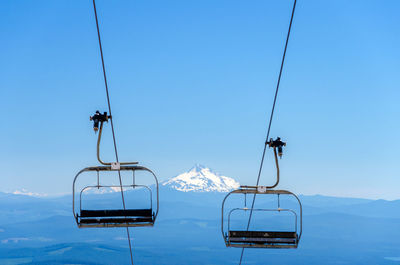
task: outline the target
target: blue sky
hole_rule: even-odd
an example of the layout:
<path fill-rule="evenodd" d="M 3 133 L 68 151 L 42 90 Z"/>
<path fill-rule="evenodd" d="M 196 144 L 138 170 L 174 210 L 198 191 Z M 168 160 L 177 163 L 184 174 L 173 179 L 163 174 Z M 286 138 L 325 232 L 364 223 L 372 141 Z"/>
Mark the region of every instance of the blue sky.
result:
<path fill-rule="evenodd" d="M 204 164 L 225 175 L 233 177 L 243 184 L 254 184 L 261 154 L 291 8 L 291 1 L 111 1 L 97 0 L 119 151 L 121 160 L 137 160 L 154 170 L 161 180 L 177 175 L 197 163 Z M 280 136 L 289 143 L 281 160 L 282 180 L 281 185 L 298 193 L 393 199 L 400 199 L 399 116 L 400 22 L 398 1 L 308 1 L 298 3 L 271 136 Z M 88 118 L 97 109 L 106 110 L 106 102 L 91 1 L 7 1 L 0 2 L 0 65 L 1 79 L 0 90 L 2 121 L 0 131 L 1 191 L 12 191 L 23 188 L 35 192 L 53 194 L 70 192 L 73 176 L 81 167 L 96 165 L 95 148 L 96 138 Z M 274 172 L 270 151 L 261 183 L 268 184 Z M 111 136 L 108 130 L 105 134 L 104 156 L 112 160 Z"/>

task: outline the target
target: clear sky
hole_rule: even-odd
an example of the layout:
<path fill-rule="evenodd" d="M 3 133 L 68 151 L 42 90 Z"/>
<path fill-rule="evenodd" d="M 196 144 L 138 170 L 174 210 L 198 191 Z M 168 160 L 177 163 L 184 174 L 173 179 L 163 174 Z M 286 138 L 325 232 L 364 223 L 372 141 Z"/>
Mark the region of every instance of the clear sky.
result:
<path fill-rule="evenodd" d="M 194 163 L 201 163 L 244 184 L 254 184 L 262 150 L 291 9 L 292 1 L 238 1 L 234 0 L 174 1 L 113 1 L 97 0 L 98 9 L 119 151 L 121 160 L 137 160 L 155 171 L 162 181 L 190 168 Z M 371 0 L 339 1 L 299 0 L 288 50 L 271 136 L 281 136 L 288 144 L 281 162 L 282 186 L 298 193 L 375 198 L 400 199 L 399 124 L 400 70 L 400 2 Z M 8 192 L 24 188 L 33 192 L 55 194 L 70 192 L 73 176 L 84 166 L 97 165 L 95 154 L 96 137 L 88 118 L 96 110 L 107 110 L 93 12 L 90 0 L 28 1 L 5 0 L 0 3 L 0 81 L 1 115 L 0 139 L 1 191 Z M 261 183 L 269 184 L 274 171 L 272 157 L 269 151 Z M 112 160 L 111 136 L 106 125 L 104 156 Z"/>

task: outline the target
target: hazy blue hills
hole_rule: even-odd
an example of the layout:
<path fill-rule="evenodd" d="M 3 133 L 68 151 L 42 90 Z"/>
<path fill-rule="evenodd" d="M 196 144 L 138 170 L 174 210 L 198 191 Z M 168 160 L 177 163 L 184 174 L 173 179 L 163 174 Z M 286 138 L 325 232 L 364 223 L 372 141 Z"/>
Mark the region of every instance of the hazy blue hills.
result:
<path fill-rule="evenodd" d="M 298 250 L 245 249 L 244 264 L 313 265 L 400 265 L 400 201 L 393 201 L 317 196 L 300 196 L 303 206 L 303 234 Z M 160 209 L 155 227 L 130 228 L 133 242 L 135 264 L 156 264 L 167 265 L 186 264 L 205 265 L 238 264 L 241 249 L 226 248 L 221 231 L 221 204 L 228 190 L 237 188 L 239 183 L 228 177 L 222 176 L 203 166 L 197 165 L 188 171 L 160 184 Z M 131 264 L 127 241 L 126 230 L 121 228 L 102 228 L 78 229 L 72 213 L 72 195 L 53 198 L 39 198 L 17 194 L 0 193 L 0 265 L 33 264 L 37 265 L 58 264 Z M 111 209 L 122 208 L 121 195 L 117 190 L 105 190 L 93 189 L 83 195 L 82 209 Z M 264 215 L 255 212 L 250 227 L 261 230 L 283 229 L 288 231 L 294 227 L 294 218 L 282 212 L 276 215 Z M 125 192 L 127 208 L 138 208 L 149 207 L 149 197 L 145 189 L 137 189 Z M 250 206 L 252 196 L 233 195 L 226 205 L 225 213 L 236 207 Z M 256 208 L 278 208 L 277 196 L 263 196 L 259 195 L 255 204 Z M 232 228 L 245 228 L 248 219 L 247 212 L 240 214 L 234 213 L 231 222 Z M 296 201 L 282 196 L 280 200 L 280 207 L 299 211 L 299 206 Z M 76 194 L 76 206 L 79 206 L 79 194 Z"/>
<path fill-rule="evenodd" d="M 371 200 L 338 198 L 321 196 L 300 196 L 303 202 L 304 218 L 303 237 L 298 250 L 245 250 L 244 264 L 361 264 L 366 265 L 379 264 L 398 265 L 400 254 L 400 201 Z M 20 195 L 1 194 L 0 243 L 0 264 L 130 264 L 125 229 L 78 229 L 72 216 L 71 196 L 55 198 L 36 198 Z M 236 264 L 240 254 L 240 249 L 225 248 L 220 229 L 221 201 L 226 193 L 212 192 L 181 192 L 163 186 L 160 191 L 160 211 L 156 226 L 152 228 L 131 228 L 136 264 Z M 88 201 L 101 202 L 102 197 L 106 197 L 107 203 L 114 202 L 118 203 L 120 199 L 118 192 L 106 196 L 98 195 L 90 195 Z M 256 221 L 262 224 L 273 224 L 274 220 L 266 218 Z M 282 202 L 290 206 L 291 202 Z"/>

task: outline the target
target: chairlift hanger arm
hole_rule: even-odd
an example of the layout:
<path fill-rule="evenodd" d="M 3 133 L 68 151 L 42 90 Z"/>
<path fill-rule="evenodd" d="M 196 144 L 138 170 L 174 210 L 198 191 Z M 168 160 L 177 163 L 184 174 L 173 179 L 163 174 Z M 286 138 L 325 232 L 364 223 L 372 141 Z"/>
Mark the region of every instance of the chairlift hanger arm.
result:
<path fill-rule="evenodd" d="M 276 183 L 274 185 L 266 187 L 269 189 L 275 188 L 279 183 L 280 179 L 280 171 L 278 159 L 276 149 L 276 147 L 273 148 L 274 153 L 276 169 L 277 170 L 276 179 Z"/>
<path fill-rule="evenodd" d="M 109 162 L 104 162 L 100 157 L 100 145 L 103 127 L 103 122 L 108 122 L 109 118 L 111 121 L 112 117 L 113 116 L 107 116 L 107 112 L 104 112 L 104 114 L 102 114 L 98 111 L 97 110 L 95 115 L 90 117 L 90 118 L 94 123 L 94 130 L 95 132 L 99 131 L 97 143 L 97 158 L 99 162 L 103 165 L 110 165 L 113 163 Z M 138 162 L 119 162 L 120 165 L 129 165 L 138 164 Z"/>
<path fill-rule="evenodd" d="M 272 189 L 279 185 L 280 177 L 280 170 L 279 166 L 278 157 L 282 158 L 283 152 L 283 146 L 286 146 L 286 143 L 281 141 L 280 137 L 276 137 L 278 138 L 275 140 L 271 139 L 264 144 L 268 145 L 271 148 L 273 148 L 275 161 L 276 168 L 277 172 L 276 177 L 276 182 L 271 186 L 266 186 L 267 189 Z"/>

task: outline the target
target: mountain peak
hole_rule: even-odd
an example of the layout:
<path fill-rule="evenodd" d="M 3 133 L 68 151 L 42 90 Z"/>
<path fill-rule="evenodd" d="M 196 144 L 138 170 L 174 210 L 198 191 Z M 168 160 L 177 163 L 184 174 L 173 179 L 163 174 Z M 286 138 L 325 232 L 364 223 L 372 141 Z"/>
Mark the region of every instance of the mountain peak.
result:
<path fill-rule="evenodd" d="M 203 165 L 196 164 L 188 171 L 177 176 L 162 183 L 163 186 L 167 186 L 173 189 L 180 191 L 187 192 L 191 191 L 202 192 L 227 192 L 237 188 L 241 185 L 233 179 L 219 174 L 214 172 L 209 168 Z"/>
<path fill-rule="evenodd" d="M 196 171 L 198 172 L 202 170 L 203 169 L 204 169 L 208 168 L 203 165 L 199 164 L 195 164 L 189 171 L 189 172 L 192 171 Z"/>

